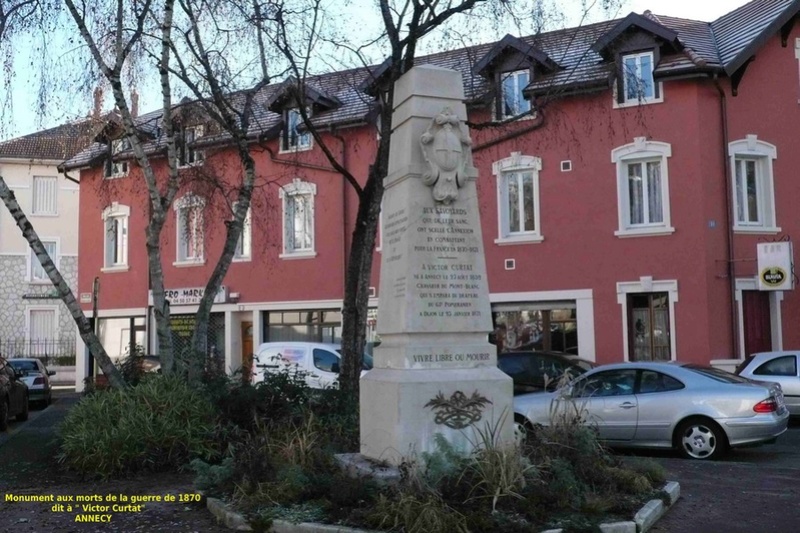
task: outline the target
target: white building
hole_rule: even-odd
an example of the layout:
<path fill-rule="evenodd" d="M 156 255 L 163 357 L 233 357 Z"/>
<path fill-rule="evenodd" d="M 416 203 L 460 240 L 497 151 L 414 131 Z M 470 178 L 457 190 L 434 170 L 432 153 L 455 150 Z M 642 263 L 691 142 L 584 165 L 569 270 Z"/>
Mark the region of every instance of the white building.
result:
<path fill-rule="evenodd" d="M 70 176 L 59 173 L 57 166 L 89 144 L 93 122 L 88 119 L 12 139 L 0 143 L 0 173 L 20 204 L 58 268 L 73 291 L 77 289 L 79 192 L 78 184 Z M 54 288 L 5 206 L 0 206 L 0 353 L 6 356 L 27 356 L 50 357 L 75 355 L 75 325 L 65 306 L 55 294 Z"/>

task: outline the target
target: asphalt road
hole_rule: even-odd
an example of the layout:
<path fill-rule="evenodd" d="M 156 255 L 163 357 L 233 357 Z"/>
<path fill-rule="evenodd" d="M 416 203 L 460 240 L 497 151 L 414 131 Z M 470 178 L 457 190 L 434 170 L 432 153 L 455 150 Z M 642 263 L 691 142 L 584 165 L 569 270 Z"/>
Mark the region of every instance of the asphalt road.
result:
<path fill-rule="evenodd" d="M 668 479 L 678 481 L 681 486 L 681 499 L 650 531 L 660 533 L 794 533 L 800 531 L 800 422 L 793 421 L 787 431 L 774 444 L 732 451 L 721 461 L 692 461 L 678 458 L 671 454 L 649 454 L 668 469 Z"/>

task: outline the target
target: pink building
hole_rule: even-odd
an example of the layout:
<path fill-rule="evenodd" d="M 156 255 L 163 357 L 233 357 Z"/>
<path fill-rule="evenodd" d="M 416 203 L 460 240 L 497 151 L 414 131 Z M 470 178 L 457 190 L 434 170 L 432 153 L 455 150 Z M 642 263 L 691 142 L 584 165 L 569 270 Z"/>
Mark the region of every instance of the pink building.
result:
<path fill-rule="evenodd" d="M 500 349 L 535 348 L 569 351 L 602 363 L 627 360 L 680 360 L 723 365 L 754 351 L 800 346 L 800 330 L 790 325 L 800 314 L 800 296 L 793 289 L 791 267 L 760 280 L 758 248 L 791 256 L 791 239 L 800 233 L 800 186 L 795 176 L 800 160 L 793 131 L 800 122 L 800 6 L 791 0 L 756 0 L 710 23 L 646 14 L 523 38 L 507 36 L 496 43 L 445 52 L 417 60 L 463 71 L 471 123 L 473 142 L 496 340 Z M 284 106 L 287 82 L 266 87 L 259 95 L 252 146 L 260 182 L 245 235 L 213 312 L 214 346 L 234 369 L 257 343 L 275 340 L 337 341 L 340 335 L 344 272 L 357 201 L 350 187 L 331 169 L 310 137 L 297 129 L 298 111 Z M 98 314 L 102 339 L 112 355 L 121 355 L 131 343 L 154 349 L 144 233 L 148 205 L 136 166 L 112 127 L 91 149 L 64 163 L 70 175 L 80 175 L 79 291 L 86 310 L 90 312 L 93 280 L 99 278 Z M 220 252 L 226 208 L 219 198 L 190 184 L 179 194 L 163 238 L 166 286 L 173 291 L 171 308 L 178 341 L 190 330 L 198 296 Z M 308 105 L 329 142 L 353 174 L 365 176 L 376 145 L 369 72 L 356 70 L 309 78 Z M 183 159 L 186 173 L 211 172 L 237 180 L 235 154 L 196 113 L 185 113 Z M 159 145 L 158 112 L 139 117 L 142 133 Z M 378 287 L 379 248 L 371 286 Z M 380 293 L 370 303 L 377 309 Z"/>

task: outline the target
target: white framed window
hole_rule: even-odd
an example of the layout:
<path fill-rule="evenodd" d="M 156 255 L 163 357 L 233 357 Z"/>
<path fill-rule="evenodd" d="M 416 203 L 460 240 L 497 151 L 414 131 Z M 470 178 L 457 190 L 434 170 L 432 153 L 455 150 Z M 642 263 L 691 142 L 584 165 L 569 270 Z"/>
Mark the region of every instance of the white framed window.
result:
<path fill-rule="evenodd" d="M 182 128 L 182 133 L 178 147 L 178 167 L 185 167 L 197 165 L 201 165 L 204 160 L 204 152 L 196 149 L 194 145 L 197 139 L 203 136 L 203 126 L 198 125 L 189 127 Z"/>
<path fill-rule="evenodd" d="M 505 72 L 500 74 L 500 90 L 501 98 L 498 106 L 497 113 L 498 119 L 505 119 L 520 115 L 529 112 L 531 108 L 531 102 L 523 97 L 523 91 L 530 81 L 530 71 L 526 69 L 510 72 Z"/>
<path fill-rule="evenodd" d="M 249 261 L 252 256 L 252 230 L 251 213 L 252 209 L 248 209 L 243 222 L 242 232 L 237 243 L 236 249 L 233 260 L 236 261 Z"/>
<path fill-rule="evenodd" d="M 34 176 L 32 185 L 32 199 L 31 214 L 37 216 L 58 216 L 58 186 L 57 177 L 53 176 Z"/>
<path fill-rule="evenodd" d="M 117 155 L 131 148 L 130 143 L 126 136 L 122 138 L 110 141 L 109 157 L 107 158 L 105 166 L 105 178 L 114 178 L 123 177 L 128 174 L 129 166 L 128 161 L 123 161 L 115 160 Z"/>
<path fill-rule="evenodd" d="M 103 272 L 120 271 L 128 270 L 128 241 L 129 229 L 130 207 L 113 202 L 112 205 L 104 209 L 102 214 L 104 231 L 104 263 Z"/>
<path fill-rule="evenodd" d="M 661 84 L 655 82 L 653 74 L 654 68 L 654 55 L 652 51 L 630 54 L 625 54 L 620 57 L 621 67 L 620 73 L 622 80 L 621 88 L 623 92 L 622 99 L 615 95 L 615 107 L 623 107 L 642 104 L 663 102 L 663 88 Z"/>
<path fill-rule="evenodd" d="M 498 216 L 498 236 L 494 243 L 502 245 L 509 244 L 541 242 L 544 238 L 541 229 L 539 184 L 539 173 L 542 167 L 541 159 L 533 156 L 522 155 L 518 152 L 512 152 L 509 157 L 493 163 L 493 173 L 496 177 Z"/>
<path fill-rule="evenodd" d="M 729 142 L 729 153 L 732 176 L 733 211 L 734 215 L 733 227 L 734 231 L 744 233 L 764 233 L 775 234 L 780 232 L 781 228 L 777 226 L 773 169 L 773 160 L 777 158 L 777 148 L 772 144 L 758 140 L 756 135 L 747 135 L 745 139 Z"/>
<path fill-rule="evenodd" d="M 174 209 L 176 213 L 176 232 L 177 249 L 175 266 L 192 266 L 204 264 L 204 217 L 205 199 L 192 194 L 187 194 L 174 203 Z"/>
<path fill-rule="evenodd" d="M 629 237 L 672 234 L 674 230 L 671 224 L 669 189 L 668 159 L 671 155 L 671 145 L 663 142 L 647 141 L 645 137 L 636 137 L 634 142 L 614 149 L 611 153 L 611 161 L 616 164 L 616 174 L 618 201 L 618 229 L 614 234 L 620 237 Z"/>
<path fill-rule="evenodd" d="M 58 340 L 58 307 L 54 306 L 31 306 L 26 309 L 26 332 L 28 347 L 28 356 L 41 356 L 54 353 L 55 345 Z"/>
<path fill-rule="evenodd" d="M 316 256 L 314 241 L 314 198 L 316 194 L 316 185 L 296 179 L 291 184 L 282 187 L 279 194 L 283 205 L 283 253 L 279 256 L 283 258 L 303 258 Z"/>
<path fill-rule="evenodd" d="M 281 152 L 296 151 L 300 151 L 310 149 L 312 145 L 312 135 L 307 131 L 301 132 L 301 127 L 303 124 L 303 120 L 299 110 L 295 108 L 284 110 L 284 125 L 281 137 Z M 307 109 L 307 114 L 310 114 L 310 109 Z"/>
<path fill-rule="evenodd" d="M 50 284 L 51 282 L 35 253 L 31 250 L 29 254 L 29 282 L 37 284 Z M 41 242 L 54 264 L 58 267 L 58 256 L 59 240 L 56 238 L 41 238 Z"/>

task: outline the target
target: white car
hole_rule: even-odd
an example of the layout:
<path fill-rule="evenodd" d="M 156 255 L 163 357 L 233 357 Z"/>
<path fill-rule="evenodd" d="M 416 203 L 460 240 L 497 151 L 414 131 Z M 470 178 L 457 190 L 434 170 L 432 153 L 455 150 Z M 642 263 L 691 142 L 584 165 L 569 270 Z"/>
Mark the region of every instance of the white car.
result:
<path fill-rule="evenodd" d="M 301 342 L 272 342 L 259 345 L 254 356 L 253 365 L 253 384 L 263 381 L 266 373 L 284 370 L 297 371 L 303 374 L 307 385 L 311 388 L 319 389 L 336 387 L 341 363 L 340 346 L 336 344 Z M 372 357 L 364 353 L 362 376 L 372 368 Z"/>
<path fill-rule="evenodd" d="M 736 373 L 741 376 L 752 379 L 777 383 L 781 386 L 789 412 L 793 416 L 800 416 L 800 365 L 798 360 L 800 356 L 800 350 L 796 351 L 777 351 L 756 353 L 746 358 L 738 368 Z"/>
<path fill-rule="evenodd" d="M 7 361 L 15 370 L 21 374 L 21 379 L 28 387 L 28 396 L 30 402 L 40 402 L 46 406 L 50 404 L 52 400 L 52 388 L 50 380 L 50 376 L 56 375 L 56 371 L 49 371 L 39 359 L 35 358 L 12 358 Z"/>

